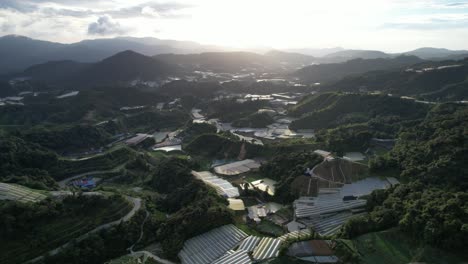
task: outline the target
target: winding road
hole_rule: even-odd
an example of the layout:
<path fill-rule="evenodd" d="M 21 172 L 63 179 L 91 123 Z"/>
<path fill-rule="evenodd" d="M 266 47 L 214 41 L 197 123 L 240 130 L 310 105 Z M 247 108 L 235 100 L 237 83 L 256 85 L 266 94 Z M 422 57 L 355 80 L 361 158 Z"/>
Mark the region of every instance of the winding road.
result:
<path fill-rule="evenodd" d="M 140 235 L 137 241 L 126 250 L 129 250 L 132 255 L 134 253 L 133 249 L 136 244 L 140 242 L 143 237 L 144 233 L 144 225 L 147 220 L 148 216 L 149 218 L 150 213 L 146 210 L 145 209 L 146 214 L 145 218 L 142 223 L 140 229 Z"/>
<path fill-rule="evenodd" d="M 176 264 L 168 260 L 164 259 L 161 258 L 148 251 L 143 250 L 141 251 L 134 252 L 133 249 L 136 244 L 140 242 L 143 237 L 144 233 L 144 227 L 145 223 L 150 215 L 150 213 L 146 210 L 145 209 L 146 214 L 145 218 L 142 223 L 140 229 L 140 235 L 137 241 L 131 246 L 126 250 L 129 250 L 130 251 L 130 255 L 134 256 L 137 255 L 145 255 L 155 260 L 159 263 L 168 264 Z"/>
<path fill-rule="evenodd" d="M 101 225 L 90 231 L 78 237 L 57 248 L 52 250 L 41 256 L 39 256 L 31 260 L 24 262 L 25 263 L 34 263 L 44 258 L 44 255 L 50 255 L 52 256 L 58 254 L 62 250 L 69 246 L 73 241 L 79 242 L 85 239 L 90 235 L 100 231 L 117 225 L 123 222 L 130 220 L 141 207 L 141 199 L 132 197 L 126 196 L 126 199 L 133 203 L 133 207 L 131 211 L 121 218 L 117 220 Z"/>

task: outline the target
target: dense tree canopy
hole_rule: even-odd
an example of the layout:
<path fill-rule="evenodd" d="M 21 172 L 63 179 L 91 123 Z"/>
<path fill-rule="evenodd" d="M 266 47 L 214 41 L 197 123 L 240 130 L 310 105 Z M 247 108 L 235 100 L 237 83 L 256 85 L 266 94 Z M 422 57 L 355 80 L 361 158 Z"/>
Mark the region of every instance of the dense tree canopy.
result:
<path fill-rule="evenodd" d="M 303 99 L 295 106 L 291 109 L 291 113 L 301 118 L 292 123 L 291 127 L 296 129 L 307 128 L 315 129 L 332 128 L 340 125 L 354 123 L 362 123 L 374 118 L 380 118 L 390 116 L 396 116 L 403 120 L 409 120 L 424 117 L 429 107 L 427 105 L 404 99 L 383 95 L 352 94 L 324 93 L 323 94 L 311 95 Z"/>
<path fill-rule="evenodd" d="M 439 186 L 448 186 L 455 189 L 462 190 L 467 190 L 468 186 L 468 165 L 465 158 L 468 157 L 468 142 L 467 138 L 468 116 L 468 108 L 464 105 L 448 104 L 436 105 L 421 123 L 415 126 L 407 126 L 401 132 L 395 148 L 385 157 L 371 163 L 371 167 L 374 169 L 389 167 L 397 167 L 401 172 L 401 177 L 406 180 L 414 180 L 418 179 L 427 184 L 431 184 Z"/>
<path fill-rule="evenodd" d="M 370 197 L 368 201 L 368 206 L 371 211 L 369 215 L 353 218 L 343 226 L 341 235 L 348 238 L 352 238 L 365 233 L 383 230 L 396 226 L 419 241 L 438 247 L 452 250 L 463 249 L 468 235 L 468 195 L 464 192 L 448 192 L 445 190 L 437 188 L 427 188 L 419 182 L 415 182 L 405 185 L 400 185 L 395 188 L 384 191 L 375 191 Z"/>
<path fill-rule="evenodd" d="M 381 230 L 396 226 L 417 240 L 438 247 L 445 248 L 449 250 L 460 250 L 464 248 L 468 237 L 468 197 L 466 193 L 468 181 L 468 170 L 466 159 L 468 155 L 467 134 L 466 130 L 468 126 L 468 109 L 465 105 L 447 104 L 436 105 L 418 125 L 405 127 L 401 132 L 395 148 L 385 156 L 377 158 L 371 161 L 371 169 L 378 171 L 389 169 L 396 169 L 400 171 L 401 180 L 410 182 L 387 190 L 374 191 L 368 198 L 369 215 L 352 219 L 342 228 L 342 237 L 354 237 L 369 232 Z"/>
<path fill-rule="evenodd" d="M 31 144 L 17 137 L 5 136 L 0 136 L 0 180 L 7 182 L 13 182 L 25 185 L 33 188 L 46 189 L 53 187 L 55 183 L 48 171 L 51 168 L 56 166 L 58 162 L 58 158 L 56 154 L 36 144 Z"/>

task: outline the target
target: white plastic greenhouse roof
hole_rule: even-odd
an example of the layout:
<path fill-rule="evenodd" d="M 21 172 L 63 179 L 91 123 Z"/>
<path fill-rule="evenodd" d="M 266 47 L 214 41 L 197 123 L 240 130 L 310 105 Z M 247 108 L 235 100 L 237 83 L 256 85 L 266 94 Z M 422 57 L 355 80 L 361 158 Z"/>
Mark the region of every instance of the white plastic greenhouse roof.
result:
<path fill-rule="evenodd" d="M 179 258 L 183 264 L 205 264 L 210 263 L 223 256 L 227 252 L 239 244 L 243 239 L 247 237 L 247 234 L 233 225 L 227 225 L 217 228 L 198 236 L 192 238 L 186 241 L 183 248 L 178 254 Z"/>
<path fill-rule="evenodd" d="M 276 257 L 278 256 L 280 246 L 281 246 L 282 241 L 279 239 L 267 237 L 263 237 L 260 241 L 257 247 L 255 247 L 254 252 L 253 250 L 252 256 L 254 260 L 264 260 Z"/>
<path fill-rule="evenodd" d="M 213 187 L 217 192 L 219 194 L 226 197 L 231 198 L 237 197 L 239 196 L 239 192 L 238 188 L 234 186 L 229 182 L 228 181 L 218 177 L 218 176 L 212 174 L 211 172 L 205 171 L 200 172 L 192 171 L 192 175 L 201 180 L 207 184 Z"/>

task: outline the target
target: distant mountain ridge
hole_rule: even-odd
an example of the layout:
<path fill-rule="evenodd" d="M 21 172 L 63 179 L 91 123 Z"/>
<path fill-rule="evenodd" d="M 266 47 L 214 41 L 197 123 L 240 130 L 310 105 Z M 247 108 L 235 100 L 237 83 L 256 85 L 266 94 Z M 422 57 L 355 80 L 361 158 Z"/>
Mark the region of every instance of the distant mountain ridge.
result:
<path fill-rule="evenodd" d="M 162 79 L 179 73 L 181 68 L 132 51 L 128 50 L 119 53 L 95 63 L 83 63 L 72 61 L 54 61 L 36 65 L 30 67 L 23 72 L 14 75 L 14 77 L 25 77 L 54 84 L 59 84 L 77 86 L 111 84 L 123 82 L 129 82 L 134 80 L 151 81 Z"/>
<path fill-rule="evenodd" d="M 363 91 L 378 91 L 387 94 L 416 97 L 426 100 L 436 101 L 441 100 L 460 101 L 468 99 L 468 59 L 465 60 L 433 62 L 429 61 L 419 64 L 413 65 L 406 69 L 367 72 L 356 76 L 350 76 L 324 86 L 321 90 L 332 91 L 356 92 Z"/>
<path fill-rule="evenodd" d="M 347 76 L 361 74 L 366 72 L 373 71 L 396 69 L 407 66 L 423 62 L 423 60 L 415 56 L 409 56 L 403 55 L 393 58 L 356 59 L 349 60 L 343 63 L 336 63 L 312 65 L 303 68 L 292 74 L 297 77 L 298 77 L 305 82 L 328 82 L 340 79 Z"/>
<path fill-rule="evenodd" d="M 264 54 L 242 51 L 236 51 L 234 52 L 208 52 L 196 54 L 160 54 L 152 57 L 170 64 L 174 64 L 189 70 L 224 72 L 235 72 L 256 71 L 292 71 L 312 63 L 317 60 L 314 57 L 297 53 L 291 53 L 279 51 L 271 51 Z"/>
<path fill-rule="evenodd" d="M 153 38 L 143 38 L 123 37 L 108 39 L 103 39 L 85 40 L 75 43 L 67 44 L 38 40 L 22 36 L 14 35 L 7 35 L 0 38 L 0 74 L 10 73 L 19 71 L 36 64 L 40 64 L 50 61 L 57 61 L 70 60 L 80 62 L 96 62 L 120 52 L 127 50 L 133 50 L 144 55 L 150 56 L 163 53 L 195 53 L 207 51 L 223 50 L 222 48 L 214 46 L 206 46 L 194 42 L 170 40 L 164 40 Z"/>
<path fill-rule="evenodd" d="M 391 55 L 381 51 L 371 50 L 342 50 L 344 51 L 340 51 L 326 55 L 325 58 L 336 58 L 353 59 L 357 58 L 368 59 L 387 58 L 391 57 Z"/>
<path fill-rule="evenodd" d="M 334 53 L 345 50 L 344 48 L 340 47 L 334 47 L 332 48 L 302 48 L 286 49 L 284 50 L 285 52 L 298 53 L 315 57 L 322 57 L 332 53 Z"/>
<path fill-rule="evenodd" d="M 79 42 L 68 44 L 39 40 L 17 35 L 7 35 L 0 38 L 0 74 L 11 73 L 21 71 L 33 65 L 45 63 L 51 61 L 62 61 L 66 60 L 80 62 L 96 62 L 128 49 L 147 56 L 152 56 L 161 54 L 191 54 L 193 58 L 197 54 L 216 52 L 233 52 L 232 48 L 209 45 L 205 45 L 190 41 L 166 40 L 148 37 L 139 38 L 133 37 L 125 37 L 85 40 Z M 453 50 L 433 48 L 422 48 L 411 51 L 395 54 L 374 50 L 349 50 L 338 47 L 336 48 L 314 49 L 305 48 L 301 49 L 287 49 L 283 51 L 275 50 L 265 53 L 265 58 L 261 59 L 252 57 L 253 58 L 249 63 L 268 65 L 267 69 L 273 66 L 277 67 L 278 60 L 293 68 L 315 63 L 339 63 L 358 58 L 366 59 L 391 58 L 404 54 L 417 56 L 423 59 L 435 60 L 454 59 L 462 59 L 468 56 L 468 50 Z M 195 61 L 188 56 L 177 57 L 175 56 L 167 55 L 165 58 L 169 60 L 177 60 L 186 59 L 186 65 Z M 201 62 L 207 55 L 200 55 Z M 241 52 L 257 54 L 246 50 Z"/>
<path fill-rule="evenodd" d="M 418 49 L 407 52 L 404 53 L 404 54 L 417 56 L 424 59 L 439 58 L 445 58 L 453 56 L 462 55 L 467 55 L 468 57 L 468 50 L 450 50 L 442 48 L 423 47 Z"/>
<path fill-rule="evenodd" d="M 392 58 L 403 55 L 407 55 L 416 56 L 422 59 L 429 60 L 441 60 L 462 59 L 468 56 L 468 50 L 452 50 L 441 48 L 437 48 L 425 47 L 405 52 L 397 53 L 388 53 L 376 50 L 352 50 L 336 48 L 338 50 L 334 52 L 328 52 L 321 56 L 320 55 L 314 56 L 317 58 L 316 62 L 323 63 L 336 63 L 345 62 L 349 60 L 360 58 L 365 59 Z"/>

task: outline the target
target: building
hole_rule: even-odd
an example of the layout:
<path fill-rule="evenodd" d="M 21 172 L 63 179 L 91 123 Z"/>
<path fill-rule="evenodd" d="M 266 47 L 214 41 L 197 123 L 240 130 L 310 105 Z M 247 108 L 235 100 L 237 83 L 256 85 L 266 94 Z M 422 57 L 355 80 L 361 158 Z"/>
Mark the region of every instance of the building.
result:
<path fill-rule="evenodd" d="M 228 198 L 228 202 L 229 202 L 228 208 L 229 208 L 234 211 L 245 211 L 245 206 L 243 200 L 240 199 Z"/>

